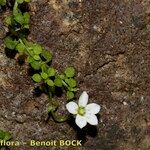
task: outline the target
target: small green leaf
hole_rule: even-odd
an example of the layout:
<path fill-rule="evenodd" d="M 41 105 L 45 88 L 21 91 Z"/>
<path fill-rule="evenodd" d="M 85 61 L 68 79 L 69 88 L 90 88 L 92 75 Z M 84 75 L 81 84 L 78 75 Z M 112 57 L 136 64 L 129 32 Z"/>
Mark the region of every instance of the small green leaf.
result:
<path fill-rule="evenodd" d="M 42 47 L 40 45 L 36 44 L 33 46 L 33 50 L 34 54 L 37 54 L 38 55 L 42 53 Z"/>
<path fill-rule="evenodd" d="M 41 68 L 41 62 L 37 61 L 34 61 L 30 63 L 33 69 L 38 70 Z"/>
<path fill-rule="evenodd" d="M 30 22 L 30 14 L 27 12 L 26 11 L 23 15 L 24 19 L 24 24 L 29 24 Z"/>
<path fill-rule="evenodd" d="M 52 60 L 52 55 L 49 51 L 45 50 L 43 50 L 41 54 L 45 59 L 48 63 L 49 62 Z"/>
<path fill-rule="evenodd" d="M 14 39 L 9 36 L 7 36 L 4 40 L 4 44 L 5 44 L 7 48 L 12 49 L 12 50 L 15 49 L 16 45 L 17 45 L 18 41 L 14 40 L 12 40 Z"/>
<path fill-rule="evenodd" d="M 5 6 L 6 4 L 6 0 L 0 0 L 0 5 Z"/>
<path fill-rule="evenodd" d="M 21 4 L 25 1 L 23 0 L 17 0 L 18 3 Z"/>
<path fill-rule="evenodd" d="M 32 58 L 34 57 L 28 56 L 27 58 L 27 62 L 30 63 L 34 61 L 36 61 Z"/>
<path fill-rule="evenodd" d="M 51 101 L 49 104 L 48 111 L 49 113 L 55 111 L 57 109 L 58 105 L 56 102 L 57 101 Z"/>
<path fill-rule="evenodd" d="M 73 92 L 77 92 L 78 90 L 79 89 L 75 88 L 68 87 L 68 90 Z"/>
<path fill-rule="evenodd" d="M 28 25 L 24 25 L 24 28 L 29 29 L 30 26 Z"/>
<path fill-rule="evenodd" d="M 16 47 L 16 50 L 18 50 L 18 52 L 23 53 L 24 52 L 26 47 L 25 46 L 23 43 L 19 43 Z"/>
<path fill-rule="evenodd" d="M 47 71 L 49 66 L 48 65 L 44 63 L 44 65 L 43 63 L 41 67 L 42 71 L 42 72 L 46 72 L 48 75 Z"/>
<path fill-rule="evenodd" d="M 42 79 L 40 75 L 38 74 L 34 74 L 32 77 L 33 80 L 38 83 L 42 81 Z"/>
<path fill-rule="evenodd" d="M 48 77 L 47 73 L 43 72 L 42 71 L 41 76 L 43 79 L 47 79 Z"/>
<path fill-rule="evenodd" d="M 7 25 L 11 25 L 12 21 L 12 16 L 8 16 L 5 18 L 5 22 Z"/>
<path fill-rule="evenodd" d="M 70 78 L 75 76 L 75 69 L 73 67 L 70 67 L 66 68 L 65 72 L 66 76 Z"/>
<path fill-rule="evenodd" d="M 16 21 L 17 22 L 22 25 L 24 24 L 24 15 L 23 17 L 22 13 L 17 13 L 14 17 L 14 18 Z"/>
<path fill-rule="evenodd" d="M 65 75 L 61 74 L 61 75 L 58 76 L 63 80 L 65 79 Z"/>
<path fill-rule="evenodd" d="M 8 132 L 1 130 L 0 131 L 0 140 L 4 140 L 7 141 L 11 139 L 11 134 Z"/>
<path fill-rule="evenodd" d="M 54 80 L 54 84 L 59 87 L 62 87 L 62 80 L 59 78 L 57 78 Z"/>
<path fill-rule="evenodd" d="M 69 79 L 65 79 L 65 81 L 71 88 L 76 87 L 77 83 L 75 82 L 77 81 L 71 78 Z"/>
<path fill-rule="evenodd" d="M 28 51 L 29 55 L 31 55 L 33 58 L 35 54 L 34 53 L 31 49 Z"/>
<path fill-rule="evenodd" d="M 47 71 L 48 76 L 50 77 L 55 76 L 56 72 L 57 71 L 53 68 L 49 68 Z"/>
<path fill-rule="evenodd" d="M 69 100 L 74 98 L 74 93 L 69 91 L 67 91 L 67 97 Z"/>
<path fill-rule="evenodd" d="M 35 55 L 32 57 L 36 60 L 40 60 L 41 59 L 39 55 Z"/>
<path fill-rule="evenodd" d="M 9 132 L 5 132 L 5 135 L 4 140 L 7 141 L 11 139 L 12 137 L 10 133 Z"/>
<path fill-rule="evenodd" d="M 54 86 L 54 82 L 52 80 L 48 79 L 47 78 L 46 83 L 50 86 Z"/>

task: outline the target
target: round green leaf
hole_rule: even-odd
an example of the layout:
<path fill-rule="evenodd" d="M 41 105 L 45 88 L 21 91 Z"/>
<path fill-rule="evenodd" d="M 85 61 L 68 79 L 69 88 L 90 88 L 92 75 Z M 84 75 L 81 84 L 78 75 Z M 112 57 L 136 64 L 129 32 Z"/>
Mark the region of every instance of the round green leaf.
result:
<path fill-rule="evenodd" d="M 30 14 L 27 12 L 26 12 L 23 14 L 24 18 L 24 24 L 29 24 L 30 20 Z"/>
<path fill-rule="evenodd" d="M 39 55 L 35 55 L 33 56 L 34 60 L 40 60 L 41 59 Z"/>
<path fill-rule="evenodd" d="M 41 76 L 43 79 L 47 79 L 48 77 L 47 73 L 43 72 L 42 71 Z"/>
<path fill-rule="evenodd" d="M 42 53 L 42 47 L 40 45 L 36 44 L 33 46 L 33 50 L 34 54 L 37 54 L 38 55 Z"/>
<path fill-rule="evenodd" d="M 57 71 L 53 68 L 49 68 L 47 71 L 47 73 L 49 77 L 54 76 L 55 76 L 56 72 Z"/>
<path fill-rule="evenodd" d="M 30 63 L 34 61 L 33 57 L 29 56 L 27 58 L 27 62 Z"/>
<path fill-rule="evenodd" d="M 47 78 L 46 83 L 50 86 L 54 86 L 54 82 L 52 80 L 48 79 Z"/>
<path fill-rule="evenodd" d="M 65 72 L 66 76 L 70 78 L 75 76 L 75 69 L 73 67 L 70 67 L 66 68 Z"/>
<path fill-rule="evenodd" d="M 48 63 L 49 62 L 52 60 L 52 55 L 49 51 L 45 50 L 43 50 L 41 54 L 45 59 Z"/>
<path fill-rule="evenodd" d="M 54 84 L 59 87 L 62 87 L 62 80 L 59 78 L 57 78 L 54 80 Z"/>
<path fill-rule="evenodd" d="M 41 68 L 41 63 L 38 61 L 34 61 L 30 63 L 33 69 L 38 70 Z"/>
<path fill-rule="evenodd" d="M 33 80 L 38 83 L 42 81 L 42 79 L 40 75 L 38 74 L 34 74 L 32 77 Z"/>
<path fill-rule="evenodd" d="M 16 21 L 17 22 L 22 25 L 24 24 L 24 15 L 23 17 L 22 13 L 17 13 L 14 17 L 14 18 Z"/>
<path fill-rule="evenodd" d="M 69 79 L 65 79 L 65 81 L 71 88 L 76 87 L 77 83 L 75 82 L 77 81 L 71 78 Z"/>
<path fill-rule="evenodd" d="M 42 72 L 46 72 L 48 75 L 47 71 L 49 66 L 48 65 L 44 63 L 44 65 L 43 63 L 41 67 L 42 71 Z"/>
<path fill-rule="evenodd" d="M 61 74 L 61 75 L 58 76 L 63 80 L 65 79 L 65 75 Z"/>
<path fill-rule="evenodd" d="M 67 97 L 69 100 L 74 98 L 74 93 L 69 91 L 67 91 Z"/>
<path fill-rule="evenodd" d="M 18 50 L 18 52 L 23 53 L 24 52 L 26 47 L 25 46 L 23 43 L 19 43 L 16 47 L 16 50 Z"/>
<path fill-rule="evenodd" d="M 18 41 L 14 40 L 9 36 L 8 36 L 4 39 L 4 43 L 6 47 L 12 50 L 15 49 L 16 45 L 17 45 Z"/>

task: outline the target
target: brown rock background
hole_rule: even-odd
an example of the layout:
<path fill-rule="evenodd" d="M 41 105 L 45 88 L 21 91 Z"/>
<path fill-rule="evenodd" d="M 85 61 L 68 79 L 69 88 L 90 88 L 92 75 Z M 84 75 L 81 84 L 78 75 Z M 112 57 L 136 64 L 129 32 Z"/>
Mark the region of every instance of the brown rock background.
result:
<path fill-rule="evenodd" d="M 34 89 L 39 85 L 35 85 L 28 74 L 28 64 L 20 66 L 15 59 L 8 56 L 4 49 L 3 38 L 8 30 L 3 23 L 4 16 L 9 12 L 0 12 L 0 107 L 0 128 L 10 131 L 13 136 L 13 140 L 28 141 L 31 139 L 40 140 L 79 139 L 83 140 L 83 148 L 77 147 L 65 147 L 61 149 L 111 150 L 146 150 L 150 149 L 150 110 L 150 55 L 150 0 L 56 0 L 34 0 L 30 3 L 31 25 L 29 39 L 42 45 L 46 48 L 53 52 L 54 57 L 53 66 L 62 71 L 67 65 L 75 66 L 78 71 L 77 79 L 79 87 L 77 98 L 84 89 L 90 94 L 90 102 L 95 102 L 101 105 L 102 108 L 100 114 L 98 128 L 89 126 L 82 131 L 77 128 L 72 121 L 68 123 L 59 124 L 54 122 L 51 118 L 48 122 L 44 122 L 47 115 L 47 108 L 48 100 L 47 96 L 43 94 L 37 98 L 35 95 Z M 44 147 L 30 147 L 26 145 L 19 148 L 11 147 L 11 150 L 17 149 L 22 150 L 32 149 L 37 150 L 44 150 Z M 63 111 L 65 106 L 65 99 L 61 100 Z"/>

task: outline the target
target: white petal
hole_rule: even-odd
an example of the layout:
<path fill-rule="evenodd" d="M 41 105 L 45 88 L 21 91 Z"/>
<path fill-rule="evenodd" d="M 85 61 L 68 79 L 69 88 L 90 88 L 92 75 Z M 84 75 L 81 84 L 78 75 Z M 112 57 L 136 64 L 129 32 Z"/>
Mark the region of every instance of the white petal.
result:
<path fill-rule="evenodd" d="M 85 107 L 87 105 L 88 101 L 88 95 L 86 91 L 84 91 L 81 95 L 79 99 L 79 106 Z"/>
<path fill-rule="evenodd" d="M 86 112 L 92 114 L 97 114 L 100 110 L 100 105 L 99 105 L 95 103 L 90 103 L 92 104 L 88 104 L 86 107 Z"/>
<path fill-rule="evenodd" d="M 98 125 L 98 120 L 96 116 L 97 115 L 91 114 L 86 114 L 86 116 L 85 114 L 86 120 L 89 124 L 94 125 Z"/>
<path fill-rule="evenodd" d="M 87 122 L 85 117 L 80 115 L 77 115 L 76 118 L 75 123 L 76 121 L 76 123 L 81 129 L 86 126 Z"/>
<path fill-rule="evenodd" d="M 68 102 L 70 103 L 66 104 L 66 107 L 68 111 L 72 114 L 77 114 L 78 105 L 74 102 Z"/>

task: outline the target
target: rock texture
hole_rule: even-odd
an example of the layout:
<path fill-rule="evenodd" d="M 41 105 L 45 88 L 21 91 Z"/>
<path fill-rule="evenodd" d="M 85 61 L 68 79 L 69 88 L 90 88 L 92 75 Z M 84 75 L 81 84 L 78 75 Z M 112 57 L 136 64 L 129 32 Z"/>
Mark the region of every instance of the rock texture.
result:
<path fill-rule="evenodd" d="M 34 89 L 39 86 L 34 84 L 29 75 L 28 70 L 29 68 L 27 64 L 21 65 L 7 52 L 5 51 L 2 39 L 6 35 L 7 29 L 2 22 L 7 12 L 1 12 L 0 19 L 0 107 L 0 128 L 11 131 L 14 140 L 27 141 L 31 139 L 42 140 L 54 139 L 56 140 L 63 139 L 68 140 L 79 139 L 83 141 L 83 148 L 77 147 L 66 147 L 61 149 L 112 150 L 146 150 L 150 149 L 150 117 L 150 94 L 150 10 L 150 0 L 84 0 L 34 0 L 30 3 L 31 25 L 29 39 L 42 45 L 46 48 L 53 52 L 54 58 L 53 65 L 61 72 L 67 65 L 75 66 L 78 71 L 77 77 L 79 88 L 77 98 L 84 89 L 90 94 L 90 102 L 95 102 L 101 105 L 102 109 L 99 118 L 99 124 L 97 128 L 89 126 L 81 131 L 74 124 L 74 119 L 62 124 L 55 123 L 51 118 L 46 123 L 48 98 L 43 94 L 37 97 Z M 31 149 L 38 150 L 44 150 L 47 148 L 41 147 L 31 147 L 25 145 L 18 149 L 21 150 Z M 63 111 L 65 106 L 65 99 L 61 100 Z M 12 147 L 9 149 L 14 150 L 18 148 Z"/>

